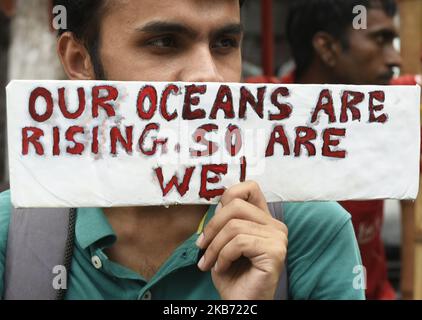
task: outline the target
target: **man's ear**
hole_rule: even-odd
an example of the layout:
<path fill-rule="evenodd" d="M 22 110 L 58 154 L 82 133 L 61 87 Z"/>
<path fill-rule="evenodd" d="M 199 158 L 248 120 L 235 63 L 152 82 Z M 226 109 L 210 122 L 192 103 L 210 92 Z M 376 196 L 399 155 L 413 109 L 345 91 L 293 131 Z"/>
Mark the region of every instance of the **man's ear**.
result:
<path fill-rule="evenodd" d="M 340 42 L 333 37 L 329 34 L 325 32 L 317 32 L 313 39 L 313 46 L 316 54 L 323 63 L 327 66 L 332 68 L 336 66 L 338 59 L 338 57 L 342 49 Z"/>
<path fill-rule="evenodd" d="M 74 80 L 95 80 L 95 74 L 91 59 L 89 54 L 86 48 L 79 40 L 75 38 L 74 34 L 70 32 L 66 32 L 62 34 L 58 40 L 57 47 L 58 54 L 64 69 L 69 79 Z"/>

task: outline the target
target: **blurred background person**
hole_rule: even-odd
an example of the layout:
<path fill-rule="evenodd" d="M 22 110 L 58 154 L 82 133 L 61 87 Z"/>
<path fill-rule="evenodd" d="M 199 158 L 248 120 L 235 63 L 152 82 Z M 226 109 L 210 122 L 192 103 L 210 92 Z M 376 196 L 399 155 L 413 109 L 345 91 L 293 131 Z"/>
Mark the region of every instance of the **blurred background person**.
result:
<path fill-rule="evenodd" d="M 399 52 L 394 48 L 393 41 L 399 36 L 393 19 L 397 12 L 395 0 L 297 0 L 291 3 L 287 20 L 287 38 L 291 47 L 296 66 L 295 71 L 282 79 L 283 83 L 318 83 L 368 85 L 388 85 L 393 78 L 395 69 L 401 66 L 401 58 Z M 388 280 L 386 257 L 381 236 L 383 222 L 384 200 L 373 201 L 347 201 L 339 203 L 350 212 L 361 252 L 363 263 L 367 271 L 367 288 L 366 295 L 368 299 L 392 299 L 396 297 L 395 292 Z M 356 16 L 353 8 L 361 4 L 367 8 L 367 29 L 353 29 L 353 22 Z"/>

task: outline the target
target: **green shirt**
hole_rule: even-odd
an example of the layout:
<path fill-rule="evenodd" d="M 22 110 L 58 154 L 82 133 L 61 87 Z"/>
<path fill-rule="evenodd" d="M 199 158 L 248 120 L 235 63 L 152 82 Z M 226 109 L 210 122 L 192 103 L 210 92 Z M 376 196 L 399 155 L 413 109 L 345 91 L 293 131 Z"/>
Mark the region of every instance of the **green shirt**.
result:
<path fill-rule="evenodd" d="M 146 281 L 141 275 L 108 259 L 104 251 L 116 241 L 116 236 L 101 208 L 80 208 L 77 212 L 74 255 L 69 276 L 66 299 L 220 299 L 219 295 L 213 284 L 210 272 L 201 272 L 197 267 L 199 249 L 194 245 L 199 233 L 194 234 L 177 248 L 150 281 Z M 285 222 L 289 230 L 288 255 L 286 265 L 289 278 L 289 294 L 291 299 L 364 299 L 364 290 L 353 286 L 355 277 L 354 267 L 362 264 L 350 216 L 339 204 L 328 202 L 318 203 L 283 203 Z M 6 248 L 11 208 L 10 199 L 10 190 L 0 194 L 0 298 L 3 294 Z M 211 206 L 206 215 L 205 224 L 213 217 L 215 207 Z"/>

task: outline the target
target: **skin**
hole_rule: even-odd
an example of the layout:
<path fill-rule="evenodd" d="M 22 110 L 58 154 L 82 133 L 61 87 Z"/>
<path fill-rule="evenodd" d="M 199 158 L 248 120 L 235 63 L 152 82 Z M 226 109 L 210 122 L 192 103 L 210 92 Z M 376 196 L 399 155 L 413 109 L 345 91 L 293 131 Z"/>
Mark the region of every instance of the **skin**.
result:
<path fill-rule="evenodd" d="M 364 85 L 388 85 L 393 76 L 393 68 L 401 66 L 401 58 L 399 52 L 393 47 L 393 40 L 399 36 L 394 21 L 393 17 L 388 16 L 382 9 L 375 8 L 368 10 L 367 23 L 367 29 L 362 29 L 356 30 L 351 27 L 346 30 L 346 37 L 348 40 L 348 48 L 344 47 L 341 42 L 325 32 L 319 32 L 314 36 L 313 45 L 316 53 L 311 65 L 301 78 L 297 79 L 299 83 L 334 83 Z"/>
<path fill-rule="evenodd" d="M 238 0 L 127 0 L 123 1 L 109 1 L 101 22 L 100 44 L 100 56 L 107 80 L 212 82 L 239 82 L 241 77 L 241 54 L 240 49 L 242 34 L 240 23 L 240 10 Z M 287 226 L 272 218 L 261 190 L 255 182 L 248 181 L 229 188 L 223 195 L 214 216 L 207 225 L 196 244 L 206 252 L 197 267 L 204 272 L 211 271 L 215 286 L 223 299 L 273 299 L 287 252 Z M 177 206 L 169 208 L 155 207 L 110 208 L 103 210 L 119 239 L 107 252 L 109 258 L 139 273 L 149 280 L 171 254 L 173 250 L 195 232 L 207 208 L 203 206 Z M 80 80 L 96 79 L 89 55 L 83 45 L 70 33 L 66 33 L 58 40 L 58 52 L 69 79 Z M 166 236 L 162 237 L 162 230 L 166 230 Z"/>

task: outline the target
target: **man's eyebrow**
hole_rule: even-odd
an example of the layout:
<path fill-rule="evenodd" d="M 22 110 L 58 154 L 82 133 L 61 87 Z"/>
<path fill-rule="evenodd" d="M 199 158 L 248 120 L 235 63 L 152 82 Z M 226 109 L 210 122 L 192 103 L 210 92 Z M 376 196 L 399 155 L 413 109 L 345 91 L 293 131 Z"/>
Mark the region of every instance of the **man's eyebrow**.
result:
<path fill-rule="evenodd" d="M 197 37 L 198 33 L 195 29 L 180 23 L 161 21 L 153 21 L 148 23 L 143 26 L 136 29 L 136 31 L 146 33 L 176 33 L 185 35 L 192 38 Z M 230 23 L 212 31 L 211 36 L 216 37 L 226 34 L 230 34 L 239 35 L 243 34 L 243 25 L 239 23 Z"/>
<path fill-rule="evenodd" d="M 186 35 L 193 38 L 197 35 L 197 32 L 193 29 L 189 27 L 179 23 L 170 22 L 162 21 L 152 21 L 143 26 L 136 29 L 136 31 L 140 32 L 149 33 L 178 33 Z"/>
<path fill-rule="evenodd" d="M 223 35 L 229 35 L 227 34 L 234 35 L 242 35 L 244 31 L 243 25 L 239 23 L 230 23 L 212 32 L 212 36 L 216 38 Z"/>

